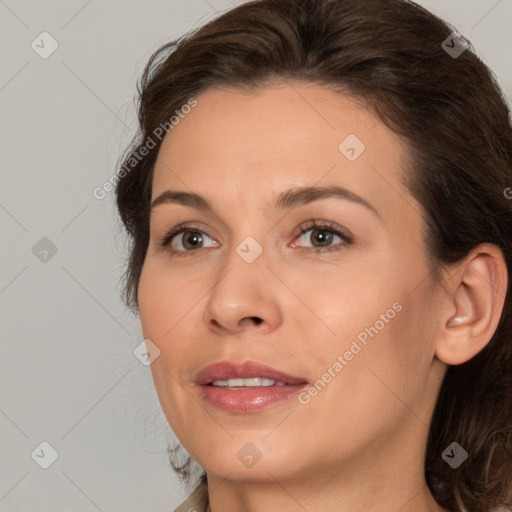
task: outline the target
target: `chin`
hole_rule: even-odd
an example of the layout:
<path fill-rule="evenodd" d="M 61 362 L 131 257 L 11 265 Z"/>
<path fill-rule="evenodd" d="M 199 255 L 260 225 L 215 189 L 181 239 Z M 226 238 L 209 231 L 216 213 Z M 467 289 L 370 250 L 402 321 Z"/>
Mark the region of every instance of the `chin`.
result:
<path fill-rule="evenodd" d="M 281 443 L 279 451 L 262 437 L 261 441 L 254 439 L 258 436 L 248 434 L 239 436 L 226 442 L 212 442 L 201 448 L 202 454 L 207 453 L 206 457 L 198 454 L 197 458 L 192 455 L 197 462 L 207 473 L 231 480 L 269 482 L 276 478 L 283 478 L 290 471 L 290 460 L 297 458 L 291 448 L 288 454 Z"/>

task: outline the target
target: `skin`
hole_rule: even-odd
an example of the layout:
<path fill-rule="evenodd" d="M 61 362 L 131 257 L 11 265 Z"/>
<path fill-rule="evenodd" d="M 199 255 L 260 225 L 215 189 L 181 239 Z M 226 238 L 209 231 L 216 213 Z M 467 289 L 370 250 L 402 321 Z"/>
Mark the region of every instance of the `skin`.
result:
<path fill-rule="evenodd" d="M 423 471 L 428 426 L 447 364 L 461 364 L 486 346 L 497 325 L 505 297 L 506 267 L 499 248 L 484 243 L 446 271 L 442 286 L 431 281 L 422 237 L 423 219 L 420 206 L 400 181 L 408 165 L 406 144 L 365 107 L 351 98 L 315 84 L 275 83 L 251 92 L 228 89 L 210 89 L 197 96 L 198 105 L 165 136 L 155 167 L 152 200 L 168 189 L 198 193 L 213 204 L 214 214 L 171 202 L 155 207 L 151 214 L 149 247 L 140 280 L 138 300 L 143 334 L 162 351 L 150 367 L 162 409 L 180 442 L 208 474 L 210 502 L 212 512 L 300 511 L 401 512 L 441 511 L 426 486 Z M 212 362 L 255 360 L 313 383 L 322 377 L 364 329 L 374 325 L 397 301 L 402 307 L 307 405 L 294 398 L 273 405 L 257 413 L 237 414 L 221 411 L 204 402 L 193 377 Z M 365 199 L 378 213 L 346 199 L 328 198 L 292 209 L 274 210 L 269 203 L 282 191 L 296 186 L 340 185 Z M 338 251 L 315 253 L 323 245 L 314 228 L 301 236 L 296 229 L 311 219 L 332 222 L 354 235 L 350 245 L 334 235 L 329 247 L 338 246 Z M 204 241 L 195 249 L 178 233 L 173 242 L 177 255 L 157 245 L 169 229 L 183 222 L 194 223 L 192 231 L 200 230 Z M 355 161 L 349 161 L 337 147 L 350 134 L 356 134 L 367 148 Z M 263 247 L 263 253 L 251 264 L 240 257 L 235 248 L 249 235 Z M 242 464 L 236 454 L 247 442 L 255 445 L 263 456 L 252 468 Z"/>

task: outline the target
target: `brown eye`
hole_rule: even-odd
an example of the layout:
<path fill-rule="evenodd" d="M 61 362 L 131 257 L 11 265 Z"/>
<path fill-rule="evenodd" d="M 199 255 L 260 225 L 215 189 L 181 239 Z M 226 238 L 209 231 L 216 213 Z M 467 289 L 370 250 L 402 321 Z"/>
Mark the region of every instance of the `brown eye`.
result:
<path fill-rule="evenodd" d="M 331 230 L 323 228 L 316 227 L 305 230 L 303 234 L 297 239 L 303 242 L 311 242 L 313 247 L 326 247 L 332 244 L 336 237 L 340 239 L 339 241 L 342 241 L 342 238 Z"/>
<path fill-rule="evenodd" d="M 202 242 L 203 238 L 200 232 L 196 231 L 184 231 L 181 237 L 181 245 L 186 249 L 195 249 L 199 247 Z"/>
<path fill-rule="evenodd" d="M 158 244 L 162 247 L 166 247 L 172 253 L 183 253 L 192 252 L 198 249 L 218 246 L 218 243 L 199 229 L 193 226 L 179 225 L 168 232 Z M 208 240 L 210 245 L 204 245 Z"/>
<path fill-rule="evenodd" d="M 302 246 L 307 246 L 310 242 L 312 248 L 320 249 L 314 252 L 324 252 L 323 249 L 328 252 L 341 249 L 341 246 L 352 243 L 352 238 L 341 229 L 330 225 L 331 224 L 321 224 L 315 222 L 306 227 L 301 228 L 300 235 L 296 240 L 300 241 Z"/>
<path fill-rule="evenodd" d="M 310 231 L 312 232 L 309 239 L 313 242 L 313 246 L 318 241 L 319 246 L 323 246 L 330 245 L 336 235 L 331 231 L 321 228 L 315 228 Z"/>
<path fill-rule="evenodd" d="M 172 236 L 170 242 L 173 250 L 182 251 L 188 251 L 197 249 L 202 248 L 204 243 L 206 239 L 213 240 L 207 235 L 200 231 L 194 230 L 183 230 Z"/>

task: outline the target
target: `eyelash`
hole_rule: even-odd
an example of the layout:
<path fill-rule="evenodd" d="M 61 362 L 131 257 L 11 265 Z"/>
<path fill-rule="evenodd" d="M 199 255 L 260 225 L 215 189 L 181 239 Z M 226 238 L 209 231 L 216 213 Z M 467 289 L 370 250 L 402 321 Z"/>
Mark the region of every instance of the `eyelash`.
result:
<path fill-rule="evenodd" d="M 305 249 L 316 254 L 321 253 L 328 253 L 341 250 L 345 245 L 349 245 L 353 243 L 353 237 L 340 227 L 333 223 L 328 221 L 322 221 L 312 220 L 306 225 L 300 226 L 297 233 L 293 235 L 296 239 L 311 230 L 317 228 L 331 233 L 340 237 L 343 242 L 333 246 L 325 247 L 310 247 Z M 163 248 L 167 247 L 174 237 L 179 234 L 189 231 L 209 235 L 202 230 L 195 226 L 187 224 L 181 224 L 169 230 L 159 242 L 159 246 Z M 171 254 L 180 256 L 195 252 L 195 250 L 184 251 L 167 248 Z"/>

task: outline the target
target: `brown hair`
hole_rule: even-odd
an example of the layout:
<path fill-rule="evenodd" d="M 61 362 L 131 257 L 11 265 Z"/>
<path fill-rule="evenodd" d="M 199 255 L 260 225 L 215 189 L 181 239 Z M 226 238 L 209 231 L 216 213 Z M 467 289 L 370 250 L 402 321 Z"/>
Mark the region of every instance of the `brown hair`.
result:
<path fill-rule="evenodd" d="M 471 45 L 457 57 L 449 54 L 441 45 L 455 29 L 417 4 L 404 0 L 259 0 L 240 5 L 189 34 L 167 44 L 154 53 L 146 67 L 139 88 L 139 133 L 123 159 L 122 168 L 146 143 L 149 137 L 192 97 L 212 86 L 226 86 L 249 90 L 279 79 L 321 84 L 360 98 L 377 113 L 385 124 L 407 140 L 412 168 L 403 181 L 422 206 L 426 226 L 425 243 L 433 279 L 440 280 L 445 264 L 457 262 L 482 241 L 496 244 L 504 253 L 509 275 L 508 290 L 512 276 L 512 202 L 506 192 L 512 185 L 512 131 L 509 108 L 492 73 L 473 51 Z M 467 363 L 449 367 L 441 388 L 430 429 L 425 464 L 426 482 L 439 505 L 452 511 L 487 512 L 500 505 L 512 507 L 512 303 L 508 292 L 498 328 L 488 345 Z M 117 207 L 131 241 L 128 265 L 124 278 L 124 300 L 133 311 L 138 312 L 137 288 L 149 240 L 149 212 L 153 169 L 160 145 L 158 140 L 155 148 L 137 162 L 116 182 Z M 470 454 L 467 460 L 454 470 L 440 455 L 455 440 Z"/>

